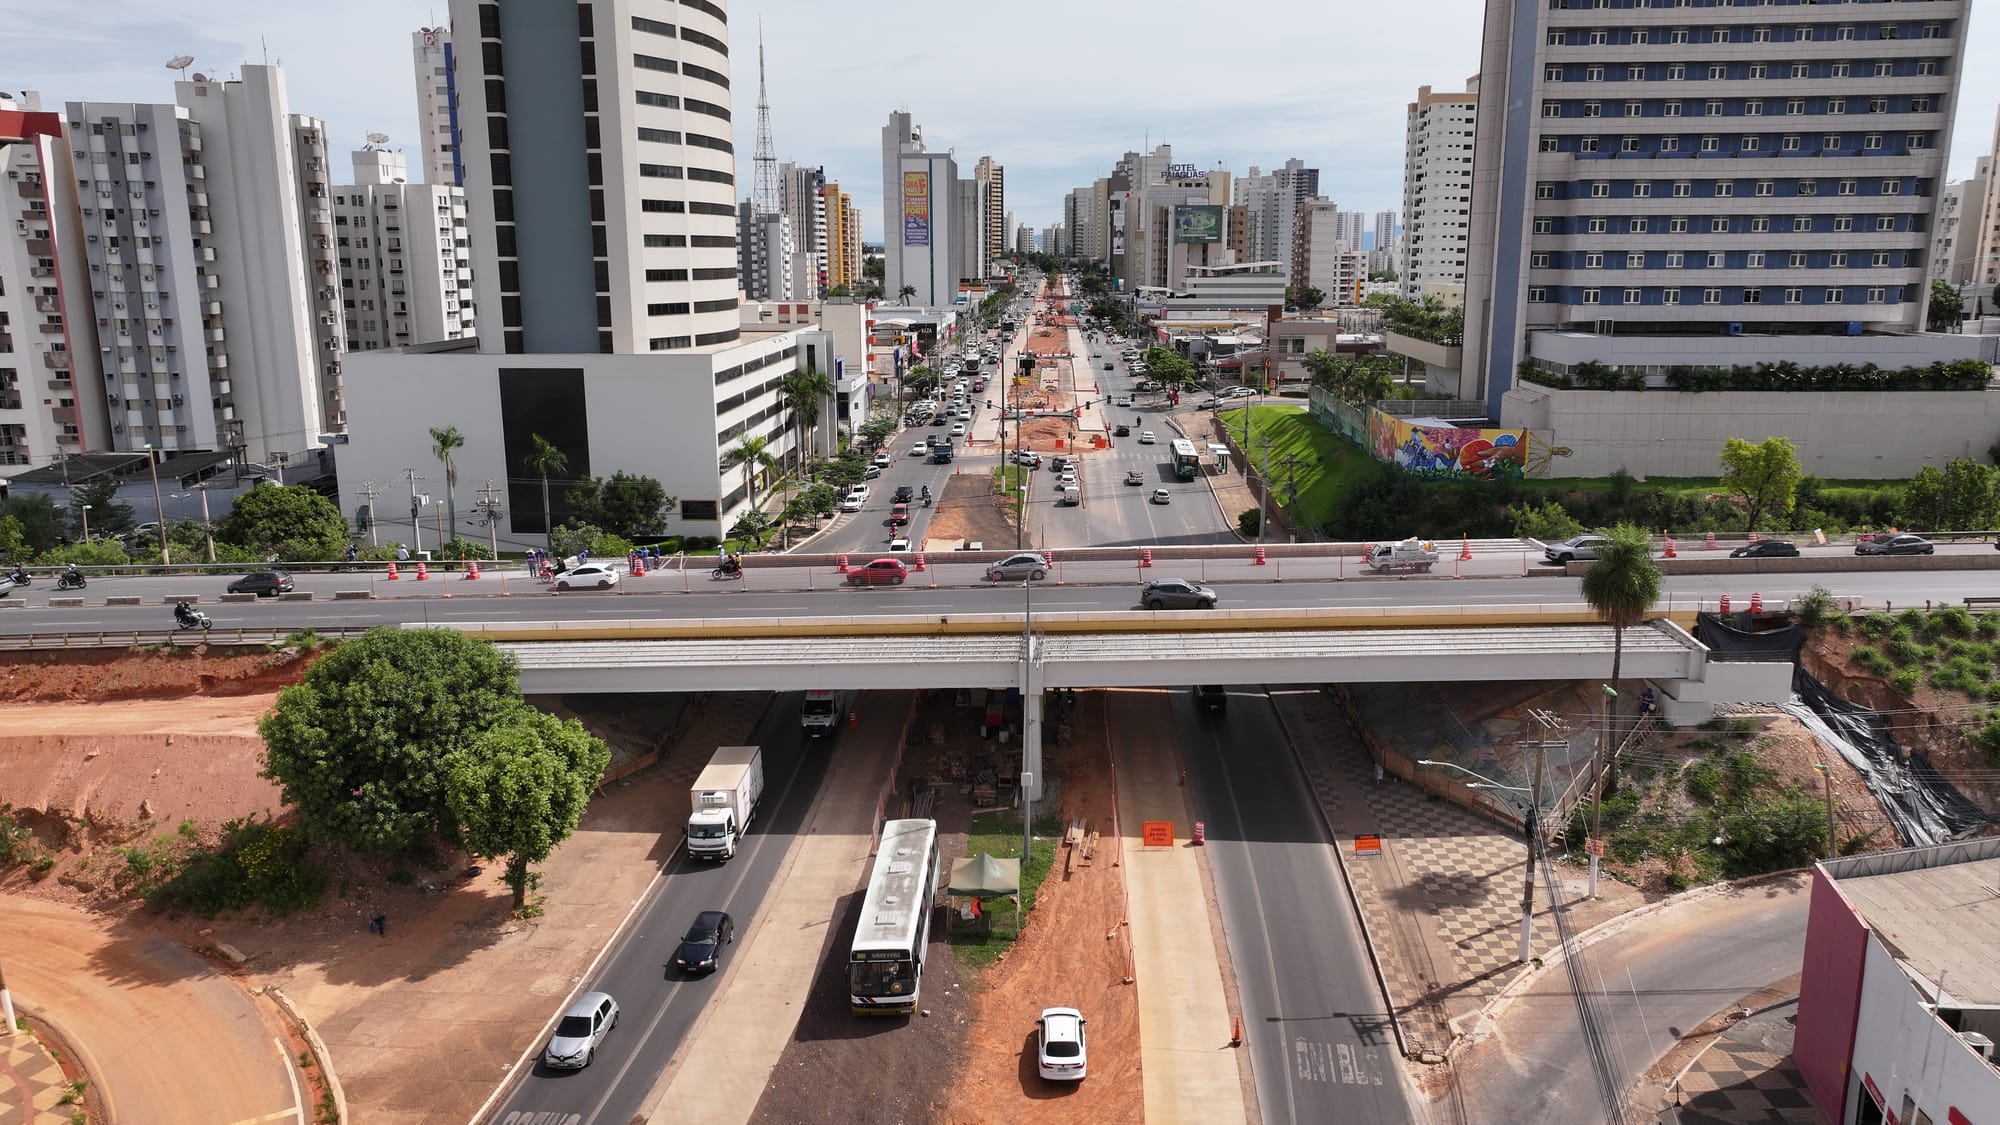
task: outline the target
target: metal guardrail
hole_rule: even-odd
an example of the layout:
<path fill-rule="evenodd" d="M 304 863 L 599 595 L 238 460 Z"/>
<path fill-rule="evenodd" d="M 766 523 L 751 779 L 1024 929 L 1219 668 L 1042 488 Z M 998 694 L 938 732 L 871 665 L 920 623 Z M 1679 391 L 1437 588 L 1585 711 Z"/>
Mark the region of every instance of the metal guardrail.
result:
<path fill-rule="evenodd" d="M 23 651 L 155 647 L 194 647 L 200 645 L 244 646 L 278 644 L 301 632 L 310 632 L 321 639 L 347 639 L 360 636 L 368 630 L 357 628 L 244 628 L 199 630 L 82 630 L 53 633 L 0 635 L 0 651 Z"/>

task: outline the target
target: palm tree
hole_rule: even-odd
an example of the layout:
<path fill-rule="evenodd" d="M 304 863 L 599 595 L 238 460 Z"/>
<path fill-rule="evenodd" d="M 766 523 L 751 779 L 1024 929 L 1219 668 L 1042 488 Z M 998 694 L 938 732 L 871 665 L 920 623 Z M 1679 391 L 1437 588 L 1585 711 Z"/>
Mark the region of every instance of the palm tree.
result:
<path fill-rule="evenodd" d="M 1610 685 L 1604 696 L 1599 750 L 1601 771 L 1615 768 L 1616 733 L 1612 719 L 1612 706 L 1622 674 L 1622 631 L 1642 621 L 1660 595 L 1663 574 L 1651 554 L 1651 540 L 1647 531 L 1622 522 L 1609 533 L 1609 541 L 1597 547 L 1597 558 L 1582 577 L 1581 592 L 1588 605 L 1614 631 L 1614 650 Z M 1601 785 L 1593 803 L 1591 836 L 1597 837 L 1604 789 Z M 1597 865 L 1594 856 L 1591 863 L 1593 894 Z"/>
<path fill-rule="evenodd" d="M 898 295 L 903 304 L 908 305 L 917 292 L 916 286 L 906 284 L 900 288 Z"/>
<path fill-rule="evenodd" d="M 767 452 L 768 440 L 761 436 L 745 436 L 731 451 L 731 455 L 743 466 L 749 507 L 752 512 L 758 512 L 757 478 L 760 472 L 775 467 L 777 461 Z"/>
<path fill-rule="evenodd" d="M 554 553 L 549 486 L 548 478 L 551 473 L 561 473 L 567 470 L 566 454 L 537 433 L 531 435 L 531 451 L 522 459 L 523 470 L 530 475 L 540 477 L 546 541 L 550 554 Z"/>
<path fill-rule="evenodd" d="M 433 443 L 433 453 L 441 462 L 445 471 L 445 482 L 447 493 L 447 511 L 450 530 L 446 541 L 458 537 L 455 509 L 456 468 L 453 453 L 465 445 L 464 437 L 456 427 L 448 426 L 443 428 L 434 427 L 429 430 Z"/>
<path fill-rule="evenodd" d="M 784 377 L 780 392 L 781 399 L 791 412 L 795 425 L 802 433 L 815 435 L 821 416 L 825 398 L 833 393 L 834 385 L 829 375 L 810 368 L 803 371 L 794 371 Z M 807 460 L 806 453 L 809 442 L 803 438 L 794 444 L 798 454 L 798 465 L 802 470 Z"/>

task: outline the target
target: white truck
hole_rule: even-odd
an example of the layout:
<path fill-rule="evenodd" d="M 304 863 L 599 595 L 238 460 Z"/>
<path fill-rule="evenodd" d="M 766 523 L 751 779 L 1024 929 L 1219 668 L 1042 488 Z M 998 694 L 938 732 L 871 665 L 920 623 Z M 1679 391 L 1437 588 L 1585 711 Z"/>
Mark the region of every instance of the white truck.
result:
<path fill-rule="evenodd" d="M 803 731 L 808 737 L 817 738 L 832 735 L 838 730 L 842 700 L 840 693 L 827 690 L 811 690 L 806 693 L 801 709 L 801 722 Z"/>
<path fill-rule="evenodd" d="M 1438 561 L 1440 556 L 1433 544 L 1421 542 L 1413 537 L 1397 543 L 1373 546 L 1364 562 L 1367 567 L 1377 573 L 1428 573 Z"/>
<path fill-rule="evenodd" d="M 690 790 L 691 810 L 686 830 L 688 854 L 694 859 L 720 861 L 732 858 L 764 792 L 765 779 L 760 746 L 723 746 L 718 748 Z"/>

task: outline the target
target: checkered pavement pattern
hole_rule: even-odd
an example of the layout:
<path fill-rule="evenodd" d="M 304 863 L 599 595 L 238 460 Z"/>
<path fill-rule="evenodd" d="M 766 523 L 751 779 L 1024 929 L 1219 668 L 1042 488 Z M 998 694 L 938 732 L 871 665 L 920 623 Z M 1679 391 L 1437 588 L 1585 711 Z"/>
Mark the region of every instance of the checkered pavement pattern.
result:
<path fill-rule="evenodd" d="M 68 1109 L 58 1112 L 58 1102 L 66 1091 L 64 1074 L 46 1047 L 35 1036 L 17 1029 L 10 1035 L 0 1030 L 0 1125 L 32 1125 L 45 1121 L 68 1120 Z"/>
<path fill-rule="evenodd" d="M 1760 1125 L 1764 1123 L 1795 1123 L 1817 1125 L 1824 1119 L 1810 1101 L 1802 1076 L 1790 1057 L 1774 1050 L 1762 1036 L 1723 1034 L 1708 1045 L 1688 1067 L 1679 1080 L 1679 1102 L 1695 1114 L 1681 1118 L 1732 1125 Z"/>

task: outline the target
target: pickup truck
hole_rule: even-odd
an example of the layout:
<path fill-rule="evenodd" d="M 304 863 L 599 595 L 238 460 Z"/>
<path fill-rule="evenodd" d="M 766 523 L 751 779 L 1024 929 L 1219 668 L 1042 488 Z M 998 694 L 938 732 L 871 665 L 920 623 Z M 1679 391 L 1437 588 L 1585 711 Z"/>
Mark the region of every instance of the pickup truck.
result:
<path fill-rule="evenodd" d="M 1439 554 L 1432 545 L 1411 538 L 1395 544 L 1376 545 L 1372 547 L 1365 561 L 1366 566 L 1377 573 L 1428 573 L 1439 560 Z"/>

